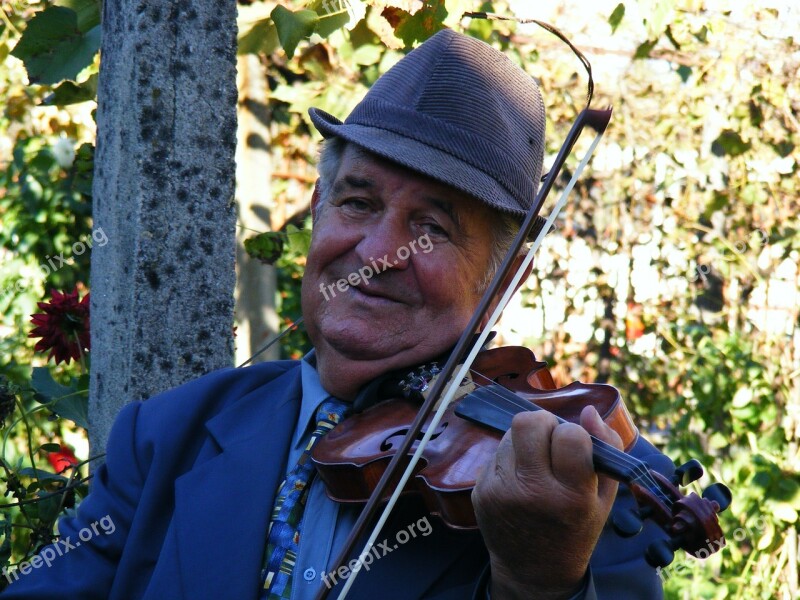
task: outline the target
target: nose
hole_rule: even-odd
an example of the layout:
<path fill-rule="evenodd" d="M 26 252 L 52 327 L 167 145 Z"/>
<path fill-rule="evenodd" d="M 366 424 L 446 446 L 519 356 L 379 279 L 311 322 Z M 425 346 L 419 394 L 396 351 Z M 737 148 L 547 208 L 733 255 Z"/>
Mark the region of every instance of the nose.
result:
<path fill-rule="evenodd" d="M 410 257 L 412 253 L 409 244 L 411 240 L 408 228 L 402 223 L 390 218 L 385 218 L 368 229 L 356 247 L 356 252 L 359 259 L 364 265 L 377 265 L 379 272 L 389 269 L 405 270 L 409 265 Z"/>

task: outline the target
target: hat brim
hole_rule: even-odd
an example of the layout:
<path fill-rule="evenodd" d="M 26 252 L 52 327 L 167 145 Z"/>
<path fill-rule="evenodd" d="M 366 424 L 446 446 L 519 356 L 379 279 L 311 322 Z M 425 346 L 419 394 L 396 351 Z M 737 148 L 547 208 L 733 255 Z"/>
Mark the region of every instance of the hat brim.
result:
<path fill-rule="evenodd" d="M 380 128 L 355 124 L 348 124 L 317 108 L 310 108 L 309 113 L 312 122 L 324 137 L 339 137 L 355 144 L 375 154 L 455 188 L 473 197 L 495 209 L 522 219 L 527 214 L 514 197 L 495 181 L 491 176 L 464 162 L 452 155 L 414 139 Z"/>

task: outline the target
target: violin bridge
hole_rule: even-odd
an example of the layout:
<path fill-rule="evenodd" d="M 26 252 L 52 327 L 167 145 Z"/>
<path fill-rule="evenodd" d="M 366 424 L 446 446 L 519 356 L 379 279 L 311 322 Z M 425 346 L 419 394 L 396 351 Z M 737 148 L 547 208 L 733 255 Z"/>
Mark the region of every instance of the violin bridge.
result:
<path fill-rule="evenodd" d="M 424 400 L 427 399 L 428 395 L 439 375 L 441 369 L 437 363 L 431 363 L 419 367 L 407 375 L 401 382 L 401 388 L 405 396 L 409 398 L 415 396 L 420 397 Z M 473 381 L 470 373 L 460 382 L 454 398 L 459 398 L 474 391 L 477 386 Z M 442 394 L 433 410 L 439 409 L 444 394 Z M 454 378 L 450 378 L 452 383 Z"/>

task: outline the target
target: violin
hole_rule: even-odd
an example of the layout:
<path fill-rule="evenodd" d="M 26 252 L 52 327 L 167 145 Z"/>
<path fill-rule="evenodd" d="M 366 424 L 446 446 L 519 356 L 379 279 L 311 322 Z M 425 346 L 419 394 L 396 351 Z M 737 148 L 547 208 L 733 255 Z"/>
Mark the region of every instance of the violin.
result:
<path fill-rule="evenodd" d="M 635 445 L 639 434 L 617 389 L 609 385 L 576 383 L 557 389 L 545 363 L 538 361 L 527 347 L 503 347 L 481 352 L 472 366 L 472 377 L 464 382 L 433 433 L 403 494 L 422 496 L 429 512 L 454 529 L 477 529 L 471 494 L 481 468 L 488 463 L 515 414 L 528 410 L 548 410 L 562 421 L 577 422 L 582 409 L 592 404 L 606 423 L 618 433 L 627 452 Z M 678 548 L 707 557 L 709 540 L 717 548 L 724 547 L 724 537 L 716 515 L 730 506 L 730 490 L 719 482 L 706 489 L 702 497 L 693 492 L 686 496 L 677 488 L 701 477 L 704 471 L 696 459 L 678 468 L 671 480 L 651 469 L 647 464 L 592 436 L 594 468 L 629 487 L 638 505 L 637 512 L 612 513 L 612 524 L 620 536 L 632 536 L 642 530 L 642 520 L 650 518 L 668 534 L 668 538 L 651 543 L 645 557 L 653 566 L 662 567 L 670 563 Z M 405 397 L 386 400 L 342 422 L 316 444 L 310 455 L 331 499 L 345 503 L 367 502 L 418 413 L 420 400 L 439 371 L 436 363 L 418 368 L 400 383 Z M 386 500 L 399 482 L 396 476 L 383 496 Z M 416 451 L 417 441 L 407 456 Z"/>

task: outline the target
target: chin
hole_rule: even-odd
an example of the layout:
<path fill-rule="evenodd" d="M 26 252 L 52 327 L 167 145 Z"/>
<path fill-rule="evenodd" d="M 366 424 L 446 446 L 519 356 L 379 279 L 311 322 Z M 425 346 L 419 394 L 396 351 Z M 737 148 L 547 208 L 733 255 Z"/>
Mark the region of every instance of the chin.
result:
<path fill-rule="evenodd" d="M 371 331 L 365 331 L 363 335 L 359 335 L 361 329 L 351 328 L 343 329 L 337 328 L 332 331 L 326 331 L 324 326 L 320 334 L 326 345 L 342 356 L 352 360 L 366 361 L 381 360 L 391 356 L 397 352 L 396 348 L 385 347 L 387 339 L 385 336 L 377 335 L 374 326 Z"/>

